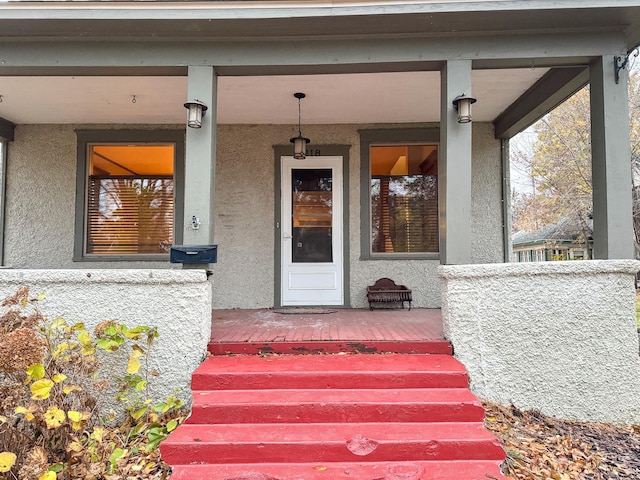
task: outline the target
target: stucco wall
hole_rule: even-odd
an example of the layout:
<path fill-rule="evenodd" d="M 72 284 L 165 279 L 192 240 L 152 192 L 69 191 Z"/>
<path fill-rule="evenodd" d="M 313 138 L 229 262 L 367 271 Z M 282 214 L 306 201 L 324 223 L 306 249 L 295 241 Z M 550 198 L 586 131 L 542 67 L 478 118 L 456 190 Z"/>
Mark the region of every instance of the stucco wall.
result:
<path fill-rule="evenodd" d="M 297 133 L 296 127 L 287 125 L 219 125 L 218 133 L 215 204 L 216 213 L 215 240 L 218 245 L 218 263 L 213 266 L 212 287 L 214 308 L 260 308 L 274 306 L 275 188 L 274 145 L 290 145 L 288 139 Z M 5 265 L 15 268 L 180 268 L 167 262 L 73 262 L 75 200 L 76 138 L 73 128 L 87 128 L 73 125 L 22 125 L 17 127 L 15 141 L 10 144 L 7 178 Z M 438 260 L 360 260 L 360 158 L 358 128 L 398 128 L 400 125 L 305 125 L 304 132 L 316 145 L 329 144 L 351 145 L 349 169 L 349 209 L 345 216 L 350 232 L 349 244 L 350 298 L 352 307 L 366 307 L 365 289 L 378 278 L 387 276 L 413 289 L 415 307 L 440 307 L 440 287 L 436 269 L 439 264 Z M 472 256 L 474 263 L 499 262 L 503 259 L 500 155 L 500 143 L 494 139 L 491 124 L 473 123 L 473 185 Z"/>
<path fill-rule="evenodd" d="M 472 220 L 471 227 L 472 241 L 471 245 L 472 251 L 471 258 L 473 263 L 501 263 L 504 258 L 502 190 L 502 166 L 500 141 L 495 140 L 493 126 L 486 123 L 473 123 L 472 153 L 473 157 L 472 172 Z"/>
<path fill-rule="evenodd" d="M 76 137 L 72 127 L 44 126 L 21 126 L 16 129 L 15 141 L 9 143 L 7 163 L 6 203 L 5 210 L 5 265 L 17 268 L 72 268 L 75 199 Z"/>
<path fill-rule="evenodd" d="M 107 270 L 93 269 L 71 270 L 24 270 L 2 269 L 0 273 L 0 300 L 15 292 L 19 286 L 28 286 L 33 296 L 43 292 L 47 295 L 39 304 L 44 315 L 50 318 L 61 316 L 70 324 L 84 322 L 90 332 L 103 320 L 115 320 L 128 326 L 145 325 L 158 327 L 159 337 L 149 351 L 149 368 L 160 373 L 159 377 L 152 377 L 149 383 L 151 397 L 157 400 L 163 399 L 177 391 L 177 395 L 187 403 L 191 402 L 190 382 L 191 374 L 204 358 L 210 336 L 211 318 L 211 301 L 210 290 L 204 271 L 186 270 Z"/>
<path fill-rule="evenodd" d="M 443 315 L 445 335 L 452 342 L 455 354 L 468 368 L 471 380 L 471 388 L 479 396 L 505 404 L 512 402 L 522 408 L 537 409 L 546 414 L 572 419 L 611 422 L 640 423 L 640 362 L 636 329 L 634 275 L 640 268 L 640 262 L 629 260 L 594 261 L 584 261 L 514 264 L 443 266 L 439 269 L 443 280 Z"/>

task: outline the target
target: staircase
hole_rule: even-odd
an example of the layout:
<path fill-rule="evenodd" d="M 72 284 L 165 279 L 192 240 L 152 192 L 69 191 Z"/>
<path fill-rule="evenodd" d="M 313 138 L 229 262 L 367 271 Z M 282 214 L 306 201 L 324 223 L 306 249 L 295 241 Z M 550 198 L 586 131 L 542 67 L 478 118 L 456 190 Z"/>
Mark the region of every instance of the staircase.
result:
<path fill-rule="evenodd" d="M 174 467 L 171 480 L 337 480 L 505 480 L 498 467 L 506 455 L 497 440 L 483 428 L 484 411 L 479 401 L 468 389 L 468 379 L 464 367 L 449 354 L 344 354 L 340 355 L 256 356 L 216 356 L 208 358 L 194 373 L 192 381 L 194 400 L 192 414 L 186 423 L 177 428 L 160 446 L 162 458 Z"/>

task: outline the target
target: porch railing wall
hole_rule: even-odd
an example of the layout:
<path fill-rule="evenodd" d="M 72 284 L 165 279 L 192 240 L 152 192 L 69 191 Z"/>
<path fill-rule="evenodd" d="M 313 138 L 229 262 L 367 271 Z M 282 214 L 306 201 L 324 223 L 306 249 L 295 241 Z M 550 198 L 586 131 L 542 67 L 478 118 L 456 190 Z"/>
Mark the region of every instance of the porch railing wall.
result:
<path fill-rule="evenodd" d="M 579 420 L 624 423 L 640 423 L 640 369 L 639 346 L 635 313 L 635 299 L 634 276 L 640 268 L 640 262 L 632 260 L 595 260 L 589 261 L 440 266 L 443 292 L 443 317 L 445 336 L 452 342 L 455 354 L 468 368 L 473 392 L 487 399 L 528 409 L 536 409 L 546 414 Z"/>

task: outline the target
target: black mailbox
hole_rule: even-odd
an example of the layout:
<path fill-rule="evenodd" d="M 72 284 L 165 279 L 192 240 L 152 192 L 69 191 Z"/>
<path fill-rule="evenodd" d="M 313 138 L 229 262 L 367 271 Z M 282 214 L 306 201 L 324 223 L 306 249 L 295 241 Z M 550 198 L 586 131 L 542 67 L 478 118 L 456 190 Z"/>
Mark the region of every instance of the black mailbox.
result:
<path fill-rule="evenodd" d="M 170 263 L 195 264 L 202 264 L 217 263 L 217 245 L 184 246 L 172 245 L 170 253 Z"/>

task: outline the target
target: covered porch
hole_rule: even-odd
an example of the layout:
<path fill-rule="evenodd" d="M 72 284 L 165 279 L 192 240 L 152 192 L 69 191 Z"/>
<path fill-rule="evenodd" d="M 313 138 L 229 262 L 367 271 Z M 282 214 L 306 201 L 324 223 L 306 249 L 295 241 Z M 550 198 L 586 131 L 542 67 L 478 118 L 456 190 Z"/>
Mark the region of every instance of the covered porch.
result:
<path fill-rule="evenodd" d="M 514 2 L 481 1 L 329 3 L 321 6 L 256 4 L 235 10 L 236 2 L 203 2 L 194 9 L 168 2 L 91 2 L 47 3 L 9 2 L 3 3 L 0 111 L 1 176 L 3 264 L 2 284 L 7 292 L 25 282 L 50 293 L 62 312 L 81 321 L 114 318 L 160 325 L 167 338 L 158 364 L 170 371 L 165 388 L 188 384 L 189 375 L 207 351 L 212 309 L 251 309 L 299 305 L 362 308 L 365 289 L 379 277 L 389 277 L 412 288 L 416 308 L 443 308 L 444 335 L 469 369 L 474 391 L 498 400 L 579 418 L 636 419 L 639 391 L 632 280 L 639 264 L 615 261 L 633 257 L 627 75 L 620 65 L 640 39 L 640 6 L 631 1 L 617 7 L 598 0 L 569 4 L 547 0 Z M 588 82 L 590 86 L 594 196 L 594 256 L 604 263 L 576 262 L 545 268 L 504 264 L 510 257 L 508 140 Z M 291 200 L 289 174 L 315 163 L 318 170 L 331 170 L 335 183 L 331 229 L 336 297 L 329 303 L 285 298 L 293 248 L 304 248 L 305 241 L 293 241 Z M 94 220 L 119 227 L 114 201 L 101 200 L 95 187 L 150 179 L 170 183 L 173 215 L 166 215 L 167 234 L 146 251 L 144 241 L 130 241 L 134 253 L 93 249 Z M 378 250 L 371 244 L 376 221 L 374 202 L 380 176 L 424 180 L 420 194 L 437 198 L 432 243 L 417 252 L 400 248 Z M 108 166 L 93 158 L 100 146 L 161 144 L 171 149 L 168 171 L 147 171 L 116 159 Z M 372 150 L 386 145 L 437 147 L 437 162 L 422 171 L 376 172 Z M 218 263 L 171 269 L 167 251 L 170 246 L 219 246 Z M 346 342 L 387 341 L 374 312 L 366 314 L 373 330 L 364 332 L 355 317 L 337 329 Z M 297 168 L 284 162 L 293 152 L 289 139 L 301 130 L 293 92 L 306 92 L 301 126 L 312 141 Z M 308 325 L 294 331 L 280 325 L 270 338 L 311 343 L 318 329 Z M 196 99 L 209 106 L 200 128 L 186 128 L 184 102 Z M 455 100 L 462 96 L 477 98 L 471 122 L 459 122 Z M 245 329 L 239 338 L 243 344 L 268 342 Z M 320 334 L 335 335 L 333 327 L 319 327 Z M 314 262 L 306 272 L 317 279 Z M 113 237 L 122 241 L 122 228 Z"/>
<path fill-rule="evenodd" d="M 194 267 L 210 270 L 214 308 L 264 308 L 295 305 L 365 306 L 363 292 L 377 278 L 388 276 L 414 289 L 416 307 L 431 308 L 442 306 L 437 266 L 500 263 L 510 258 L 508 139 L 589 81 L 592 95 L 595 258 L 629 258 L 633 253 L 625 70 L 615 68 L 637 42 L 640 7 L 610 7 L 599 2 L 569 7 L 550 1 L 508 5 L 498 2 L 445 2 L 446 7 L 417 3 L 293 6 L 264 2 L 234 11 L 226 2 L 208 2 L 193 10 L 169 3 L 144 2 L 144 6 L 53 4 L 44 9 L 26 2 L 2 5 L 5 53 L 0 68 L 3 83 L 0 130 L 4 175 L 3 264 L 13 268 L 168 268 L 169 246 L 218 246 L 218 263 Z M 296 272 L 292 253 L 310 245 L 296 236 L 302 224 L 293 222 L 287 181 L 292 171 L 310 168 L 333 171 L 331 227 L 312 225 L 331 239 L 332 271 L 324 272 L 325 283 L 318 282 L 317 264 Z M 174 200 L 162 213 L 167 225 L 155 238 L 142 229 L 123 241 L 125 230 L 116 205 L 95 194 L 100 185 L 103 198 L 121 184 L 150 180 L 166 182 L 165 196 L 153 200 Z M 140 146 L 159 143 L 170 148 L 166 170 L 148 169 L 108 155 L 111 164 L 94 158 L 116 144 Z M 306 158 L 290 165 L 283 162 L 294 151 L 288 139 L 297 134 L 295 92 L 306 92 L 302 110 L 302 131 L 311 139 Z M 411 148 L 427 146 L 418 162 L 409 153 L 381 167 L 372 155 L 379 146 Z M 200 128 L 186 128 L 184 102 L 196 99 L 209 106 Z M 409 195 L 397 199 L 396 215 L 387 213 L 388 183 L 425 201 L 409 206 Z M 471 123 L 460 123 L 455 101 L 462 96 L 477 98 Z M 321 293 L 311 299 L 295 297 L 306 285 L 287 296 L 292 277 L 314 284 Z M 328 284 L 336 291 L 330 300 L 319 298 Z M 423 242 L 414 250 L 415 231 Z M 392 217 L 399 227 L 388 233 Z"/>

